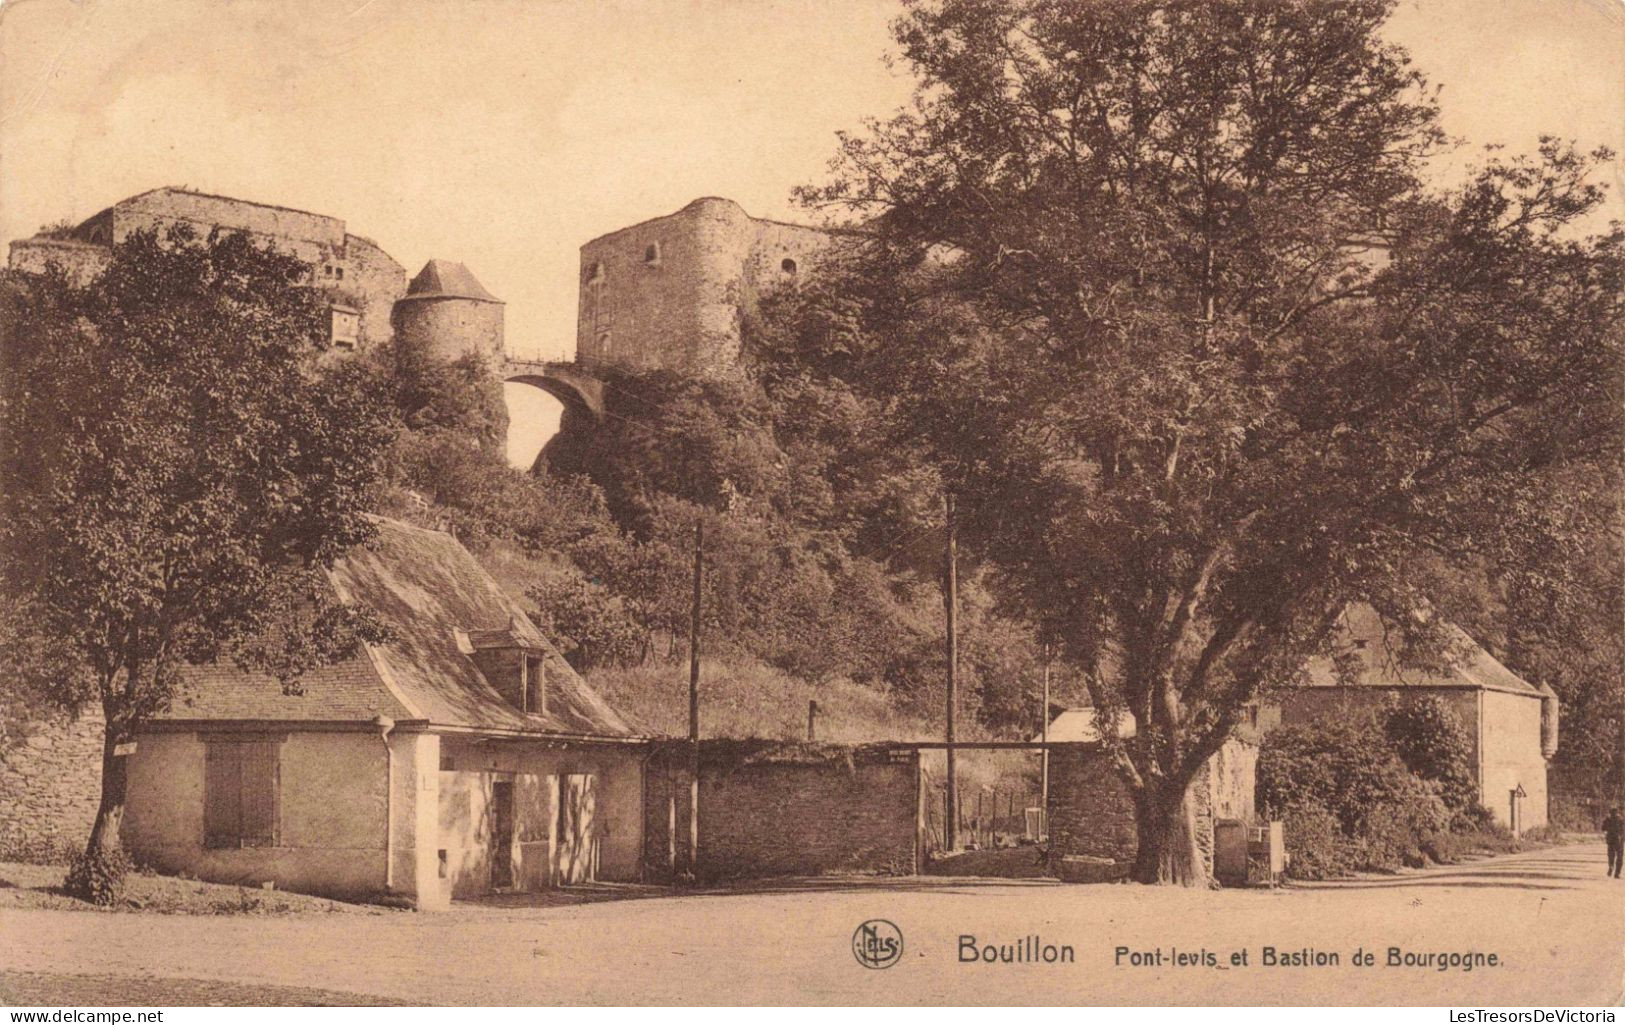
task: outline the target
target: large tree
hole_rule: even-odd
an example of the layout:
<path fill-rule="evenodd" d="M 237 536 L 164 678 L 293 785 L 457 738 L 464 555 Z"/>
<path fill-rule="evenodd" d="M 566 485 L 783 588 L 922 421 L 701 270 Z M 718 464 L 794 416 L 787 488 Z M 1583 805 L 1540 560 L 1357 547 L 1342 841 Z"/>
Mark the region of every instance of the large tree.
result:
<path fill-rule="evenodd" d="M 1425 80 L 1381 33 L 1391 0 L 913 0 L 894 27 L 902 55 L 921 83 L 912 109 L 843 140 L 829 184 L 804 191 L 809 204 L 846 206 L 866 219 L 870 242 L 842 268 L 839 284 L 787 305 L 802 343 L 775 354 L 869 397 L 885 430 L 927 455 L 959 502 L 967 551 L 994 562 L 1082 670 L 1103 716 L 1131 710 L 1139 732 L 1113 744 L 1135 802 L 1139 842 L 1133 879 L 1200 884 L 1189 787 L 1265 687 L 1294 681 L 1308 655 L 1328 652 L 1337 617 L 1351 600 L 1370 600 L 1394 619 L 1414 660 L 1446 657 L 1424 586 L 1439 561 L 1472 560 L 1558 593 L 1573 586 L 1571 567 L 1586 538 L 1572 500 L 1547 489 L 1553 467 L 1618 458 L 1622 234 L 1581 239 L 1575 229 L 1601 198 L 1588 176 L 1598 161 L 1551 141 L 1530 158 L 1491 162 L 1466 185 L 1443 193 L 1426 187 L 1426 161 L 1443 142 Z"/>
<path fill-rule="evenodd" d="M 274 671 L 293 688 L 302 669 L 340 655 L 372 627 L 332 599 L 320 575 L 347 547 L 367 538 L 366 499 L 392 420 L 357 362 L 326 358 L 325 310 L 320 295 L 302 283 L 306 266 L 237 234 L 200 239 L 180 227 L 165 235 L 137 234 L 115 247 L 108 270 L 82 288 L 58 273 L 7 276 L 0 306 L 0 490 L 4 504 L 0 559 L 8 617 L 8 661 L 26 661 L 31 646 L 53 652 L 42 686 L 50 700 L 71 710 L 86 700 L 98 702 L 105 720 L 100 802 L 82 865 L 105 866 L 117 844 L 126 791 L 124 750 L 143 721 L 165 710 L 184 682 L 183 666 L 226 658 Z"/>

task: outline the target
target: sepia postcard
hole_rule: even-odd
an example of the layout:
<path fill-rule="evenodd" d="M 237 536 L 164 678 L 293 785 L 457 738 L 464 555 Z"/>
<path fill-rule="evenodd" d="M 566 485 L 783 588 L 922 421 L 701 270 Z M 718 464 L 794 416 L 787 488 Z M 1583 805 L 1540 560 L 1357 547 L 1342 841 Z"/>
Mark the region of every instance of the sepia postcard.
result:
<path fill-rule="evenodd" d="M 186 1007 L 1006 1006 L 1451 1008 L 1449 1021 L 1611 1022 L 1625 995 L 1625 163 L 1625 5 L 1616 0 L 3 0 L 0 4 L 0 965 L 0 1000 L 19 1022 L 149 1022 Z"/>

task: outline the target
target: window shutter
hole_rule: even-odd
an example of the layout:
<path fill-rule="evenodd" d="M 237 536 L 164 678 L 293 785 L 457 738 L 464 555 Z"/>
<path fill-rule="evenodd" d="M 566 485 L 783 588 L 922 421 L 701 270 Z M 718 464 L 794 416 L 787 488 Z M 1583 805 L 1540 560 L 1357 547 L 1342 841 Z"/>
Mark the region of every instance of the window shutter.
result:
<path fill-rule="evenodd" d="M 210 742 L 205 745 L 204 831 L 206 847 L 238 846 L 241 831 L 240 771 L 240 745 L 232 742 Z"/>
<path fill-rule="evenodd" d="M 243 846 L 276 846 L 277 840 L 279 781 L 279 744 L 275 742 L 256 741 L 241 744 L 241 841 Z"/>

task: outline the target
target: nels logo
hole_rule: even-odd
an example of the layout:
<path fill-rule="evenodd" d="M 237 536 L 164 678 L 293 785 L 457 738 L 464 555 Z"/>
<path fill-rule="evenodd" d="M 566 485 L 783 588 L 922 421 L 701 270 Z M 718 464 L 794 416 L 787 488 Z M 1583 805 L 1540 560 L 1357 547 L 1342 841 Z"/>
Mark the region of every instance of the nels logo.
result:
<path fill-rule="evenodd" d="M 903 954 L 903 937 L 899 928 L 888 920 L 874 919 L 862 923 L 853 934 L 852 947 L 854 955 L 860 964 L 869 969 L 884 969 L 896 964 Z"/>

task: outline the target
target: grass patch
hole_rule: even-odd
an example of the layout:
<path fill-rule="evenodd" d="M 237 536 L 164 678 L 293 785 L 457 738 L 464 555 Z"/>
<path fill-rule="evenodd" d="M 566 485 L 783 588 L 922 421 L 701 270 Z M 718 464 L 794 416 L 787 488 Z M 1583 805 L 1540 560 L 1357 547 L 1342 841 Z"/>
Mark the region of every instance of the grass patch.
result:
<path fill-rule="evenodd" d="M 355 914 L 385 914 L 391 912 L 378 905 L 348 903 L 320 897 L 288 892 L 205 882 L 139 871 L 129 873 L 117 901 L 103 908 L 68 895 L 62 886 L 67 866 L 0 862 L 0 909 L 71 910 L 196 915 L 232 915 Z"/>

